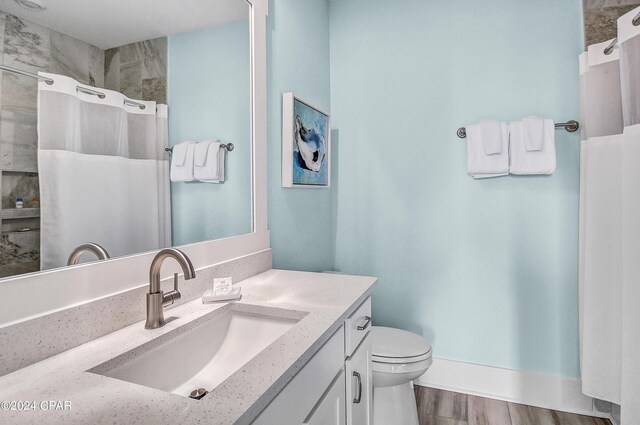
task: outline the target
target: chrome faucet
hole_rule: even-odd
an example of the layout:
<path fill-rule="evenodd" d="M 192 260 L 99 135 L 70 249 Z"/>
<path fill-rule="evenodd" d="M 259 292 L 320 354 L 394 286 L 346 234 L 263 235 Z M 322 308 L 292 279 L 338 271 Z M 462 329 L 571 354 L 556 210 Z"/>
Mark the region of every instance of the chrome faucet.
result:
<path fill-rule="evenodd" d="M 67 265 L 74 265 L 78 264 L 80 258 L 83 253 L 88 252 L 95 254 L 98 260 L 102 260 L 109 259 L 110 257 L 107 251 L 101 246 L 95 243 L 87 243 L 80 245 L 73 250 L 68 259 Z"/>
<path fill-rule="evenodd" d="M 180 250 L 173 248 L 168 248 L 160 251 L 154 258 L 151 264 L 150 271 L 150 287 L 149 292 L 146 296 L 146 310 L 147 316 L 145 325 L 145 329 L 154 329 L 159 328 L 165 325 L 164 314 L 163 310 L 164 306 L 172 304 L 182 297 L 178 289 L 178 273 L 174 274 L 174 290 L 164 294 L 160 286 L 160 273 L 161 267 L 165 259 L 172 258 L 176 260 L 182 268 L 184 274 L 185 280 L 189 280 L 195 277 L 195 270 L 189 258 Z"/>

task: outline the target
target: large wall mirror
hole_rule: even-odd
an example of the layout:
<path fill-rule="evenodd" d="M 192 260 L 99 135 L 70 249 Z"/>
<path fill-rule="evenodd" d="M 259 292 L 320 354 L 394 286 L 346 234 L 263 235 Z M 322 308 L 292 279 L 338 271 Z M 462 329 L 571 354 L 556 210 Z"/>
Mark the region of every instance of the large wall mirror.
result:
<path fill-rule="evenodd" d="M 2 201 L 0 207 L 0 278 L 66 267 L 73 249 L 88 242 L 101 246 L 111 258 L 250 233 L 253 229 L 252 117 L 251 5 L 243 0 L 102 1 L 70 0 L 0 0 L 0 20 L 0 160 Z M 97 261 L 91 252 L 78 256 L 80 262 Z"/>

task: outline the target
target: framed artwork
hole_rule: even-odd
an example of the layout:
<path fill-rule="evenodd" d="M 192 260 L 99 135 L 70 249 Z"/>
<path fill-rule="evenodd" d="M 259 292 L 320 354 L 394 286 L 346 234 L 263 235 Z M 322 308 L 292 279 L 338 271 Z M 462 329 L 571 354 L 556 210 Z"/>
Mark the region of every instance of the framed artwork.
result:
<path fill-rule="evenodd" d="M 293 93 L 283 93 L 282 182 L 282 187 L 326 188 L 330 186 L 330 115 L 295 96 Z"/>

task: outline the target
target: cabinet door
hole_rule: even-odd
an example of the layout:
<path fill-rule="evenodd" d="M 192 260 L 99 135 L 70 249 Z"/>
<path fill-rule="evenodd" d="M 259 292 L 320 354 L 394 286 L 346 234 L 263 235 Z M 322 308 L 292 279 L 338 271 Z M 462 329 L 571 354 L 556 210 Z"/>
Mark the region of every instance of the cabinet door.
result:
<path fill-rule="evenodd" d="M 282 390 L 251 424 L 254 425 L 300 425 L 308 417 L 329 390 L 338 375 L 342 376 L 341 384 L 344 392 L 344 331 L 342 325 L 329 340 L 318 351 L 298 373 Z"/>
<path fill-rule="evenodd" d="M 345 425 L 345 420 L 346 416 L 345 409 L 345 389 L 344 382 L 345 376 L 344 371 L 341 371 L 327 391 L 320 400 L 304 423 L 306 425 Z"/>
<path fill-rule="evenodd" d="M 373 392 L 372 361 L 371 357 L 372 345 L 372 338 L 370 332 L 362 342 L 350 358 L 345 362 L 346 380 L 347 425 L 372 425 L 373 421 L 373 402 L 372 398 Z"/>

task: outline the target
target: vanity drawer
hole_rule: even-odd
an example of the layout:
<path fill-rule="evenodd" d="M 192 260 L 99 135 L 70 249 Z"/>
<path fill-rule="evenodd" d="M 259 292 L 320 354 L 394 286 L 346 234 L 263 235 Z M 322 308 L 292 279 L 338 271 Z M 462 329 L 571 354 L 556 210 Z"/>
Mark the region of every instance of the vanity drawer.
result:
<path fill-rule="evenodd" d="M 360 343 L 370 330 L 371 322 L 371 299 L 369 296 L 345 322 L 345 353 L 346 357 L 351 356 Z"/>

